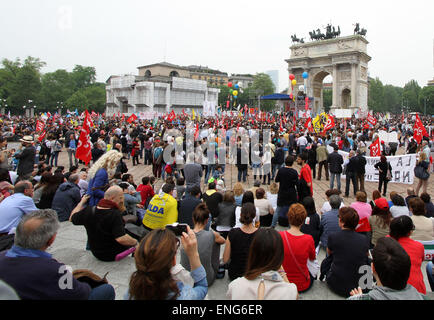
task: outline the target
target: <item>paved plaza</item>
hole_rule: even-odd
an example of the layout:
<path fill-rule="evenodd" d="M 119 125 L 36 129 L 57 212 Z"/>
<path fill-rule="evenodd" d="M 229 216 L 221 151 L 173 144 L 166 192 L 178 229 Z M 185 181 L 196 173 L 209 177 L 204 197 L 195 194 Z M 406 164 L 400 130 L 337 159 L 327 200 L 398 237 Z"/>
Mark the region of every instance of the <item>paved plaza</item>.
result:
<path fill-rule="evenodd" d="M 134 258 L 130 256 L 118 262 L 106 262 L 98 261 L 90 252 L 85 250 L 87 238 L 84 227 L 80 226 L 75 226 L 68 222 L 63 222 L 53 245 L 48 250 L 53 256 L 57 260 L 70 266 L 74 269 L 89 269 L 102 277 L 108 272 L 107 280 L 113 285 L 116 291 L 116 299 L 123 299 L 124 295 L 127 290 L 130 276 L 135 270 Z M 300 295 L 300 299 L 307 300 L 329 300 L 344 299 L 329 291 L 325 282 L 315 281 L 313 287 L 306 293 Z M 225 278 L 220 280 L 217 279 L 209 289 L 208 294 L 208 298 L 212 300 L 225 300 L 227 288 L 230 281 L 226 273 Z M 321 181 L 315 180 L 313 186 L 315 203 L 318 212 L 326 199 L 325 191 L 329 189 L 329 181 L 325 181 L 324 174 Z M 132 166 L 132 159 L 125 161 L 129 169 L 129 173 L 133 175 L 135 183 L 139 185 L 143 176 L 152 176 L 152 167 L 141 164 L 137 166 Z M 225 172 L 226 188 L 231 189 L 237 180 L 237 168 L 227 164 Z M 395 191 L 404 196 L 409 185 L 388 183 L 388 197 L 390 192 Z M 67 157 L 67 153 L 64 151 L 59 154 L 59 165 L 65 166 L 66 171 L 69 167 Z M 365 187 L 369 198 L 377 187 L 377 183 L 366 182 Z M 250 169 L 248 179 L 244 189 L 250 189 L 253 185 L 253 175 Z M 429 292 L 429 284 L 425 272 L 426 262 L 423 262 L 422 268 L 424 275 L 425 284 Z M 350 198 L 344 198 L 345 205 L 349 205 L 356 200 L 350 191 Z M 157 180 L 155 186 L 155 191 L 159 190 L 163 182 L 162 180 Z M 324 259 L 325 255 L 324 251 L 320 251 L 318 257 L 320 262 Z M 431 183 L 428 188 L 428 192 L 434 196 L 434 187 Z M 342 180 L 342 191 L 344 191 L 345 185 L 345 180 Z M 300 172 L 300 167 L 295 164 L 294 168 Z M 223 255 L 224 245 L 221 248 L 221 256 Z M 177 261 L 180 262 L 180 256 L 178 251 Z M 434 299 L 434 294 L 430 292 L 430 297 Z M 285 230 L 278 226 L 277 230 Z M 268 191 L 268 186 L 263 187 Z M 417 187 L 415 182 L 413 187 Z M 205 190 L 203 186 L 201 190 Z"/>

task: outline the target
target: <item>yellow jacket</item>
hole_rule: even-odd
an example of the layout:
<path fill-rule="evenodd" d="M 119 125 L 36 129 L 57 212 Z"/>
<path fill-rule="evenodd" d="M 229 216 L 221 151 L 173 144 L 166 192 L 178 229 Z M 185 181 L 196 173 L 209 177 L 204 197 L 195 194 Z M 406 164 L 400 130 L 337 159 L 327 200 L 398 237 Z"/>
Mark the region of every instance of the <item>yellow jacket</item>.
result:
<path fill-rule="evenodd" d="M 167 224 L 171 224 L 177 221 L 178 217 L 177 201 L 174 197 L 169 194 L 164 193 L 160 193 L 155 195 L 151 200 L 144 216 L 142 223 L 147 227 L 151 229 L 159 229 L 164 228 Z"/>

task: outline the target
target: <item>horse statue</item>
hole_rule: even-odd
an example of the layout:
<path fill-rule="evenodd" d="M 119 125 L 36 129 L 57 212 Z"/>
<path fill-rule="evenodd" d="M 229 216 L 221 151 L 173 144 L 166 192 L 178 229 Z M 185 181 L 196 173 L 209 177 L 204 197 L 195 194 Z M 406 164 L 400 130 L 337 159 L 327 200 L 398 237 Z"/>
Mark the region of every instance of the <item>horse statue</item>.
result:
<path fill-rule="evenodd" d="M 363 28 L 358 32 L 359 35 L 366 36 L 367 32 L 367 30 Z"/>
<path fill-rule="evenodd" d="M 292 35 L 291 34 L 291 38 L 293 43 L 300 42 L 300 39 L 297 38 L 296 34 Z"/>
<path fill-rule="evenodd" d="M 359 23 L 356 23 L 356 26 L 354 30 L 354 34 L 358 34 L 360 30 L 360 26 Z"/>

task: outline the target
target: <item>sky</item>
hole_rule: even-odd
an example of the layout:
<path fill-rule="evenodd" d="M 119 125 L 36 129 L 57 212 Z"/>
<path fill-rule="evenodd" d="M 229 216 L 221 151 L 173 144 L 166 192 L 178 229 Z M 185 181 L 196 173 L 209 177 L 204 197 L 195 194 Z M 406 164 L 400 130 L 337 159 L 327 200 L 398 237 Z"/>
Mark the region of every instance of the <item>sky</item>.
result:
<path fill-rule="evenodd" d="M 169 0 L 150 1 L 140 0 L 32 0 L 2 0 L 0 4 L 0 40 L 0 59 L 7 58 L 13 60 L 29 56 L 38 57 L 48 64 L 42 69 L 43 73 L 64 69 L 71 71 L 76 64 L 95 67 L 97 71 L 97 81 L 105 82 L 110 75 L 138 74 L 137 67 L 164 61 L 180 65 L 201 65 L 229 73 L 247 73 L 254 74 L 271 70 L 279 70 L 279 92 L 289 86 L 289 76 L 285 59 L 290 58 L 291 34 L 310 41 L 308 32 L 315 29 L 324 29 L 328 23 L 340 28 L 343 36 L 352 35 L 356 21 L 367 30 L 368 54 L 373 58 L 369 64 L 369 76 L 379 77 L 383 84 L 402 86 L 413 78 L 423 87 L 434 77 L 434 0 L 394 1 L 365 0 L 293 1 L 270 0 L 266 1 L 224 0 L 217 1 Z"/>

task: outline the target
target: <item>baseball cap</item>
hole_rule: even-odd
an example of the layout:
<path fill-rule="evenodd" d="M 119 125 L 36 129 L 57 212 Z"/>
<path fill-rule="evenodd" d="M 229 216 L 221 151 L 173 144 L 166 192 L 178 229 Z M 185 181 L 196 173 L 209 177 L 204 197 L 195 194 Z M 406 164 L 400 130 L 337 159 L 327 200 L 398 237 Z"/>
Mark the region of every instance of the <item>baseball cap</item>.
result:
<path fill-rule="evenodd" d="M 384 198 L 380 198 L 374 201 L 374 202 L 376 206 L 377 207 L 381 209 L 389 209 L 389 205 L 387 200 Z"/>

